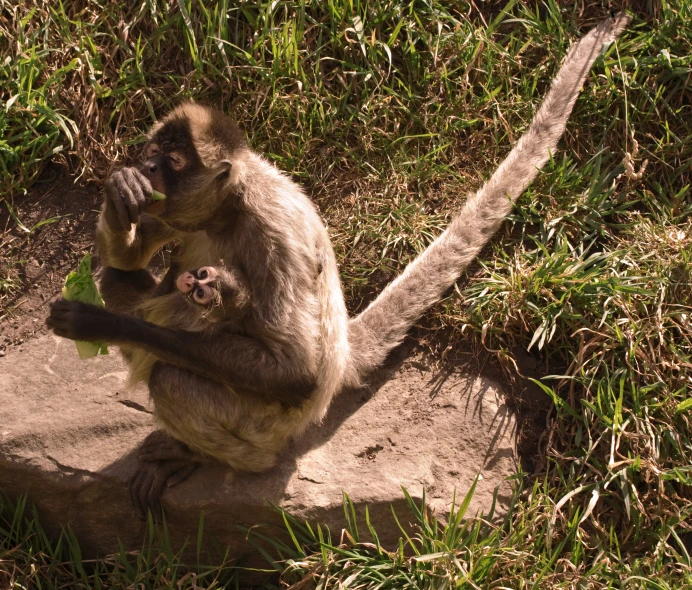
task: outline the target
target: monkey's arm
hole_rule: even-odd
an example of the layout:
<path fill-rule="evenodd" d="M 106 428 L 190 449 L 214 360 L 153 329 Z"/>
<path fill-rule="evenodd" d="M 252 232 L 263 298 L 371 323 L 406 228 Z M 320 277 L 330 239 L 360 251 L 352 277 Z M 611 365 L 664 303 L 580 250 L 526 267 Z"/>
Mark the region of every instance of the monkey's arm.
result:
<path fill-rule="evenodd" d="M 123 168 L 110 176 L 106 181 L 104 187 L 104 202 L 97 228 L 97 243 L 102 265 L 128 271 L 145 268 L 156 250 L 173 239 L 177 232 L 162 222 L 145 213 L 152 208 L 152 187 L 150 181 L 136 168 Z"/>
<path fill-rule="evenodd" d="M 123 314 L 116 314 L 99 307 L 62 299 L 52 304 L 47 324 L 57 335 L 75 340 L 102 341 L 120 345 L 138 346 L 165 362 L 185 369 L 214 381 L 230 385 L 238 393 L 246 392 L 252 396 L 260 395 L 293 406 L 299 405 L 310 396 L 315 387 L 315 373 L 308 368 L 315 365 L 309 352 L 288 344 L 272 346 L 256 338 L 219 331 L 208 333 L 169 329 Z"/>
<path fill-rule="evenodd" d="M 152 217 L 147 215 L 142 216 L 138 224 L 132 226 L 130 230 L 114 230 L 110 228 L 105 220 L 103 212 L 97 226 L 97 244 L 102 266 L 109 266 L 126 271 L 146 268 L 151 258 L 159 248 L 176 238 L 177 232 L 163 223 Z"/>

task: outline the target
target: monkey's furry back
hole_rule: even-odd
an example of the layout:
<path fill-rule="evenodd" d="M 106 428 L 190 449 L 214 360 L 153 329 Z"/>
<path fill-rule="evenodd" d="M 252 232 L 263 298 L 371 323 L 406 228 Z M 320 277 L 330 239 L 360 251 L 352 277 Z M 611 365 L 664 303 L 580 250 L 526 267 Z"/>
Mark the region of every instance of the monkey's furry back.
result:
<path fill-rule="evenodd" d="M 452 221 L 448 229 L 439 237 L 357 317 L 350 321 L 349 336 L 352 353 L 349 377 L 354 385 L 383 361 L 388 353 L 401 342 L 410 328 L 426 310 L 441 298 L 497 230 L 517 199 L 554 152 L 582 86 L 603 45 L 615 41 L 629 21 L 629 17 L 622 13 L 602 22 L 570 49 L 548 93 L 530 126 L 493 175 L 477 193 L 469 198 L 460 212 Z"/>

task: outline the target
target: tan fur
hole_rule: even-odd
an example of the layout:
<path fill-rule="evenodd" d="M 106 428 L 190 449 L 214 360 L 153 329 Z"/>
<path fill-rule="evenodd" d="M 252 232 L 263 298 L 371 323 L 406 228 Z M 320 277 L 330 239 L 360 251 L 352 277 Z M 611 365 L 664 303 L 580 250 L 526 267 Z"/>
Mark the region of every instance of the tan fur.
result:
<path fill-rule="evenodd" d="M 452 286 L 466 266 L 470 263 L 497 230 L 515 202 L 555 151 L 580 90 L 603 45 L 612 42 L 622 31 L 629 21 L 627 15 L 621 14 L 615 18 L 603 21 L 571 48 L 542 105 L 528 129 L 490 179 L 476 194 L 468 199 L 462 210 L 452 221 L 448 229 L 438 238 L 359 316 L 350 322 L 350 336 L 354 353 L 349 370 L 349 380 L 354 384 L 383 361 L 388 352 L 401 342 L 411 325 Z"/>
<path fill-rule="evenodd" d="M 295 338 L 316 336 L 322 346 L 317 364 L 317 387 L 309 401 L 299 408 L 284 408 L 279 404 L 256 404 L 241 396 L 236 396 L 229 390 L 229 402 L 221 407 L 201 405 L 191 412 L 197 419 L 190 420 L 189 407 L 182 419 L 178 408 L 159 401 L 156 414 L 158 423 L 173 437 L 183 441 L 200 454 L 212 457 L 241 470 L 262 471 L 273 465 L 280 451 L 290 438 L 303 432 L 310 424 L 320 420 L 341 384 L 348 357 L 347 318 L 335 259 L 323 227 L 316 214 L 314 207 L 297 187 L 271 165 L 255 154 L 248 154 L 238 181 L 245 188 L 248 200 L 262 199 L 264 205 L 269 205 L 266 218 L 279 225 L 291 223 L 282 204 L 288 198 L 297 209 L 296 216 L 309 218 L 325 249 L 322 271 L 318 277 L 316 293 L 307 299 L 297 297 L 292 288 L 290 277 L 286 277 L 283 292 L 285 299 L 296 299 L 290 308 L 292 313 L 305 316 L 298 324 L 304 326 L 300 333 L 293 334 Z M 283 246 L 302 251 L 305 247 L 305 233 L 296 233 Z M 267 202 L 266 195 L 276 193 L 276 210 Z M 191 253 L 186 265 L 194 267 L 200 259 L 194 258 L 197 252 Z M 276 317 L 270 323 L 281 323 L 286 318 Z"/>
<path fill-rule="evenodd" d="M 348 322 L 334 251 L 316 209 L 298 186 L 260 156 L 244 147 L 234 149 L 221 131 L 220 113 L 192 104 L 181 105 L 151 131 L 152 140 L 172 121 L 188 120 L 196 149 L 206 169 L 178 205 L 174 202 L 160 221 L 151 222 L 149 234 L 140 228 L 126 235 L 110 232 L 102 222 L 99 226 L 99 243 L 105 264 L 125 269 L 145 267 L 156 246 L 174 237 L 182 241 L 181 268 L 188 269 L 224 264 L 244 270 L 253 289 L 248 312 L 238 323 L 238 332 L 260 341 L 271 351 L 271 368 L 247 356 L 247 377 L 253 379 L 265 369 L 285 374 L 286 389 L 297 377 L 315 377 L 311 396 L 299 405 L 285 405 L 280 399 L 260 398 L 228 381 L 208 380 L 204 367 L 170 363 L 150 371 L 155 354 L 145 348 L 130 347 L 134 379 L 148 378 L 158 424 L 175 439 L 180 440 L 196 452 L 243 470 L 260 471 L 272 466 L 287 441 L 322 419 L 333 397 L 344 388 L 358 384 L 399 343 L 415 320 L 446 291 L 497 229 L 513 204 L 555 149 L 580 89 L 603 43 L 614 40 L 628 21 L 622 15 L 601 24 L 572 48 L 533 123 L 486 185 L 470 199 L 448 229 L 358 317 Z M 138 313 L 157 324 L 207 334 L 209 342 L 222 333 L 207 317 L 183 313 L 178 297 L 167 295 L 144 302 Z M 223 186 L 216 184 L 217 173 L 232 164 Z M 222 229 L 235 214 L 240 221 L 231 229 Z M 242 346 L 234 354 L 243 355 Z"/>

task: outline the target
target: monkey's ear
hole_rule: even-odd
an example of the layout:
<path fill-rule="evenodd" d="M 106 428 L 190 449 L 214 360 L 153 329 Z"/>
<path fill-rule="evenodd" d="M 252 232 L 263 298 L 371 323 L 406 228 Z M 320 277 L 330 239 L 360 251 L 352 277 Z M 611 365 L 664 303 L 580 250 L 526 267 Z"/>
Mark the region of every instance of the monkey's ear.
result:
<path fill-rule="evenodd" d="M 216 179 L 219 184 L 223 184 L 227 183 L 230 176 L 233 165 L 230 160 L 224 159 L 219 162 L 219 171 L 216 176 Z"/>

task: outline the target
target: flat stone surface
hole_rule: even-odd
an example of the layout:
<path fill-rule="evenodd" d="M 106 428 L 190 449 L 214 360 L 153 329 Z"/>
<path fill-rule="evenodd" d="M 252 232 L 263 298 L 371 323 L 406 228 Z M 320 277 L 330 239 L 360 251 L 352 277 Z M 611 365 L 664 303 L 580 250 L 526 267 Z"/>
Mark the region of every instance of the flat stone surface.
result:
<path fill-rule="evenodd" d="M 405 361 L 381 371 L 369 388 L 342 394 L 334 403 L 324 423 L 290 446 L 278 466 L 263 474 L 241 474 L 219 465 L 200 468 L 188 480 L 164 494 L 164 505 L 174 542 L 197 538 L 200 511 L 205 512 L 205 534 L 229 546 L 231 557 L 252 551 L 237 526 L 280 522 L 270 503 L 288 509 L 294 516 L 330 525 L 336 537 L 343 526 L 342 491 L 347 492 L 362 514 L 366 504 L 383 545 L 393 544 L 400 535 L 391 515 L 391 504 L 402 522 L 410 520 L 401 489 L 403 485 L 414 498 L 420 498 L 424 488 L 430 505 L 440 516 L 448 512 L 455 490 L 459 503 L 479 472 L 481 477 L 469 511 L 489 510 L 495 488 L 499 486 L 498 511 L 506 510 L 511 489 L 504 479 L 515 472 L 515 422 L 494 382 L 449 370 L 442 378 L 417 361 Z M 28 493 L 49 530 L 68 523 L 83 544 L 86 555 L 116 551 L 118 537 L 127 550 L 140 547 L 147 526 L 136 518 L 127 493 L 127 481 L 136 468 L 136 447 L 154 427 L 146 389 L 127 390 L 124 362 L 113 348 L 108 356 L 80 361 L 73 343 L 51 335 L 28 342 L 0 359 L 0 488 L 12 495 Z"/>

